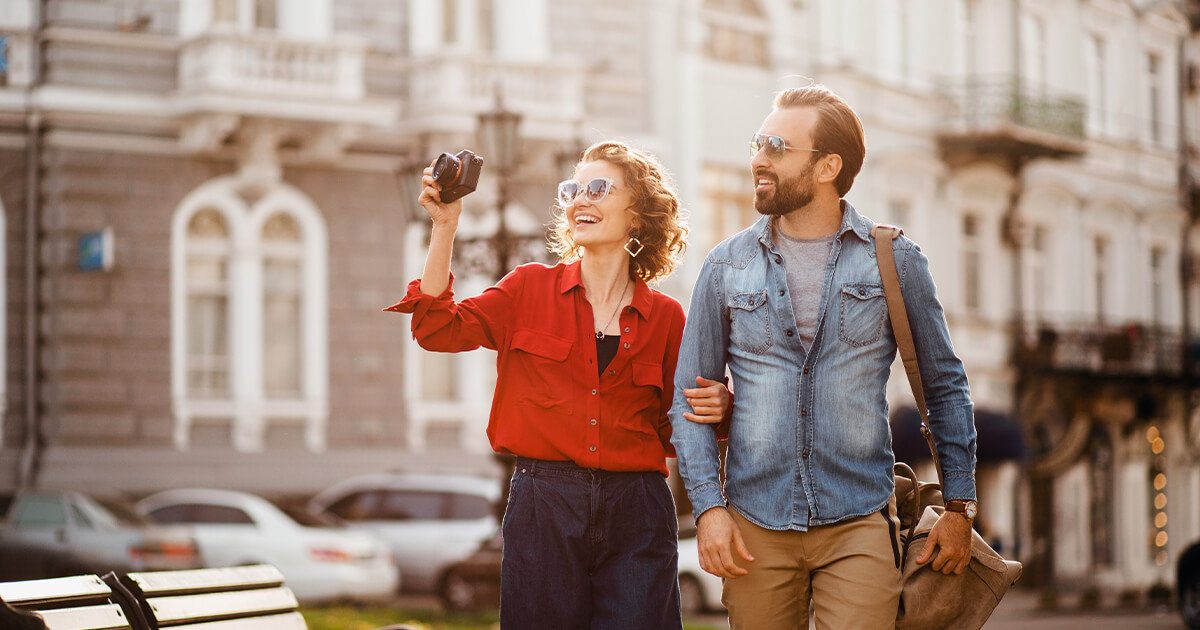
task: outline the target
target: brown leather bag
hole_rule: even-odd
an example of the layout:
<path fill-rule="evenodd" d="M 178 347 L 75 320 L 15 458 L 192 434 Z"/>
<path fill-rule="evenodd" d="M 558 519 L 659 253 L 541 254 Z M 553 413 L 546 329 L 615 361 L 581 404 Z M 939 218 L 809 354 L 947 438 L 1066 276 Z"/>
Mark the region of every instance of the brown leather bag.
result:
<path fill-rule="evenodd" d="M 944 511 L 941 489 L 944 477 L 928 421 L 926 405 L 913 340 L 894 260 L 892 241 L 903 232 L 898 227 L 879 225 L 872 230 L 876 243 L 876 252 L 893 332 L 921 417 L 921 431 L 930 449 L 939 479 L 938 483 L 920 482 L 910 466 L 901 462 L 895 463 L 896 504 L 901 523 L 902 567 L 903 588 L 896 623 L 897 630 L 936 630 L 946 628 L 969 630 L 981 628 L 1006 592 L 1021 575 L 1022 565 L 1018 562 L 1005 560 L 989 546 L 977 532 L 972 532 L 971 560 L 961 575 L 946 575 L 931 568 L 932 560 L 918 566 L 916 561 L 933 526 Z"/>

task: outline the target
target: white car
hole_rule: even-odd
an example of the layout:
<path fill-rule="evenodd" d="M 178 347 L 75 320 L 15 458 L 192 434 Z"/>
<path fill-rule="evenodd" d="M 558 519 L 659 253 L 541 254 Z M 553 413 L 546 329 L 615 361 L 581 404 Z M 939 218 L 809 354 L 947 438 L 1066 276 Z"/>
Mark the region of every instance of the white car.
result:
<path fill-rule="evenodd" d="M 193 531 L 206 567 L 223 567 L 264 563 L 274 565 L 284 575 L 285 583 L 303 603 L 341 600 L 376 601 L 388 598 L 397 590 L 400 576 L 385 541 L 367 533 L 329 526 L 302 512 L 291 515 L 261 497 L 241 492 L 211 489 L 181 489 L 160 492 L 137 503 L 137 510 L 154 522 L 188 525 Z"/>
<path fill-rule="evenodd" d="M 491 537 L 498 528 L 497 505 L 501 492 L 499 480 L 481 477 L 391 473 L 379 473 L 352 478 L 339 483 L 320 493 L 309 502 L 308 509 L 314 514 L 331 514 L 348 523 L 350 527 L 374 532 L 384 537 L 391 546 L 395 560 L 404 578 L 403 585 L 406 590 L 428 592 L 437 590 L 449 567 L 473 553 L 483 541 Z"/>
<path fill-rule="evenodd" d="M 704 571 L 699 564 L 697 541 L 694 530 L 689 531 L 681 531 L 678 546 L 679 559 L 678 564 L 681 605 L 682 612 L 686 615 L 694 614 L 708 610 L 720 611 L 725 609 L 721 599 L 723 586 L 722 579 Z"/>

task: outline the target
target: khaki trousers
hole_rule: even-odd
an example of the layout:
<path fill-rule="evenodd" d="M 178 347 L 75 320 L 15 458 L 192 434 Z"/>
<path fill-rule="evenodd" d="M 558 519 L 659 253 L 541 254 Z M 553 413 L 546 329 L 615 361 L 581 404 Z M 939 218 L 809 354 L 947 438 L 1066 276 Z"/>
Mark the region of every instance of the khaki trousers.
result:
<path fill-rule="evenodd" d="M 731 513 L 754 560 L 747 563 L 734 551 L 734 559 L 750 573 L 738 578 L 725 580 L 722 599 L 728 610 L 732 630 L 808 629 L 810 617 L 809 602 L 812 602 L 816 629 L 821 630 L 877 630 L 894 628 L 901 590 L 901 578 L 898 535 L 899 528 L 893 499 L 883 511 L 831 525 L 815 527 L 807 531 L 771 530 L 756 526 L 731 507 Z"/>

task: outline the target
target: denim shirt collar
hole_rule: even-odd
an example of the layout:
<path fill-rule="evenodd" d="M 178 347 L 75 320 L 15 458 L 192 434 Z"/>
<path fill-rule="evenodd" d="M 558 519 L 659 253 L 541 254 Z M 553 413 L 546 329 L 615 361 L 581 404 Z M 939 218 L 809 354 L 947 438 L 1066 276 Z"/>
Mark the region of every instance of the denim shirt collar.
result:
<path fill-rule="evenodd" d="M 840 201 L 842 212 L 842 221 L 837 233 L 837 238 L 840 239 L 848 232 L 852 233 L 865 243 L 869 244 L 872 227 L 872 223 L 856 211 L 848 201 L 844 199 Z M 778 217 L 768 215 L 761 218 L 754 227 L 758 240 L 769 249 L 773 247 L 771 225 Z"/>

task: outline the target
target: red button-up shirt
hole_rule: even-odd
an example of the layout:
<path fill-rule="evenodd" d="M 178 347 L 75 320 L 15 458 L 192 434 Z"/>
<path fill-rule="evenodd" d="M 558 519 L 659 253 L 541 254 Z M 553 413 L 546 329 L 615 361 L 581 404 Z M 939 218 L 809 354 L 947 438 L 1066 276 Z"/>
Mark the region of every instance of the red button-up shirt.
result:
<path fill-rule="evenodd" d="M 580 262 L 549 267 L 538 264 L 522 265 L 478 296 L 454 302 L 452 284 L 438 297 L 422 294 L 419 279 L 411 282 L 404 300 L 384 310 L 412 313 L 412 331 L 419 344 L 427 350 L 446 352 L 468 351 L 481 347 L 497 350 L 497 379 L 487 433 L 494 451 L 532 458 L 574 462 L 584 467 L 618 471 L 658 471 L 666 475 L 665 457 L 675 455 L 669 441 L 671 430 L 667 415 L 672 402 L 674 373 L 685 317 L 678 301 L 649 287 L 642 279 L 635 279 L 632 303 L 620 313 L 621 344 L 613 361 L 598 375 L 593 312 L 580 279 Z"/>

